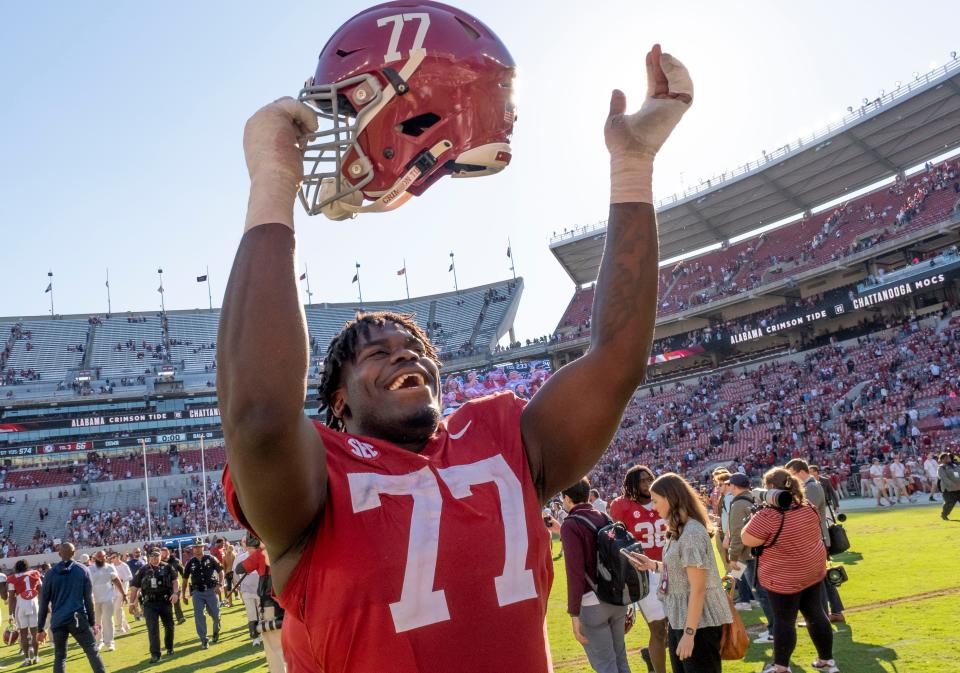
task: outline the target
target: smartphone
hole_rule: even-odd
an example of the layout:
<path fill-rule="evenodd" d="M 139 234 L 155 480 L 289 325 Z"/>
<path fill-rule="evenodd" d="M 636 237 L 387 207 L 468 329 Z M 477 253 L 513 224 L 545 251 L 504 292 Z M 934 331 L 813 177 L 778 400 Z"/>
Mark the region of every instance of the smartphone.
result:
<path fill-rule="evenodd" d="M 550 517 L 544 515 L 543 519 L 545 524 L 548 529 L 552 527 L 551 521 Z"/>

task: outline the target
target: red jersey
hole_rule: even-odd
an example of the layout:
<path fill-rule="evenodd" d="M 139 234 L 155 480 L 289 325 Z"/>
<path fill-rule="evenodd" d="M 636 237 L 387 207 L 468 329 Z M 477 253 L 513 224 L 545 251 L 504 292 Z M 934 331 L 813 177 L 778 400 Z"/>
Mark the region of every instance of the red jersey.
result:
<path fill-rule="evenodd" d="M 243 560 L 240 565 L 244 568 L 247 573 L 257 572 L 260 577 L 269 575 L 266 562 L 266 559 L 262 550 L 258 548 L 250 552 L 246 559 Z"/>
<path fill-rule="evenodd" d="M 548 673 L 552 669 L 545 627 L 547 599 L 553 578 L 549 533 L 543 524 L 540 505 L 520 435 L 520 414 L 525 403 L 509 391 L 467 402 L 445 421 L 419 454 L 384 441 L 337 432 L 315 422 L 326 449 L 328 487 L 323 516 L 279 599 L 303 637 L 285 639 L 297 650 L 291 658 L 308 660 L 325 673 L 417 673 L 427 671 Z M 239 521 L 244 521 L 227 469 L 223 478 L 229 507 Z"/>
<path fill-rule="evenodd" d="M 642 546 L 646 556 L 653 560 L 662 561 L 662 555 L 666 540 L 665 534 L 668 528 L 667 521 L 661 518 L 652 504 L 644 505 L 624 496 L 620 496 L 611 503 L 609 510 L 611 518 L 624 524 Z"/>
<path fill-rule="evenodd" d="M 216 545 L 214 545 L 210 548 L 209 553 L 216 558 L 221 565 L 223 565 L 223 549 Z M 232 568 L 228 569 L 224 569 L 232 573 Z"/>
<path fill-rule="evenodd" d="M 8 579 L 8 590 L 12 592 L 17 596 L 25 601 L 29 601 L 38 598 L 41 584 L 41 576 L 38 570 L 30 570 L 25 572 L 13 574 Z"/>

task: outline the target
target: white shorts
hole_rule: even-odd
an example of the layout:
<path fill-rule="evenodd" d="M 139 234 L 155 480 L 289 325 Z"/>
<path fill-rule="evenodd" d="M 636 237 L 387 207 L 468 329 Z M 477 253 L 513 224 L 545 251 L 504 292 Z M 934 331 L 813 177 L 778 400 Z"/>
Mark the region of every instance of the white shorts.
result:
<path fill-rule="evenodd" d="M 898 489 L 906 489 L 906 479 L 902 477 L 895 477 L 894 480 L 895 484 Z"/>
<path fill-rule="evenodd" d="M 18 597 L 15 615 L 16 624 L 19 629 L 37 628 L 38 624 L 38 618 L 39 602 L 36 598 L 28 601 Z"/>
<path fill-rule="evenodd" d="M 875 488 L 881 492 L 884 490 L 885 484 L 885 478 L 873 478 L 872 480 Z"/>
<path fill-rule="evenodd" d="M 637 603 L 641 613 L 647 623 L 666 619 L 665 610 L 662 602 L 658 597 L 658 591 L 661 580 L 660 574 L 652 571 L 648 571 L 649 579 L 649 590 L 647 596 Z"/>

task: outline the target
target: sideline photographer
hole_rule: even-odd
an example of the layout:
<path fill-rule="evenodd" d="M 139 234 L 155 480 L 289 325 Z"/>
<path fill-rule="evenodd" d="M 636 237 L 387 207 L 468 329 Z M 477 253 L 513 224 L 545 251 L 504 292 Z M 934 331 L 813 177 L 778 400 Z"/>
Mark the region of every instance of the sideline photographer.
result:
<path fill-rule="evenodd" d="M 827 512 L 828 507 L 827 496 L 816 476 L 812 474 L 810 466 L 803 459 L 792 459 L 786 464 L 786 468 L 803 486 L 805 496 L 808 502 L 816 509 L 820 519 L 820 525 L 824 545 L 826 549 L 830 550 L 830 541 Z M 824 609 L 827 613 L 831 622 L 845 622 L 844 607 L 839 595 L 838 588 L 825 578 L 822 584 L 821 597 Z"/>
<path fill-rule="evenodd" d="M 281 642 L 281 630 L 285 611 L 274 598 L 269 558 L 259 539 L 248 534 L 246 546 L 251 551 L 244 560 L 236 565 L 235 572 L 239 582 L 243 580 L 249 572 L 258 574 L 257 595 L 259 606 L 259 620 L 256 628 L 261 634 L 264 651 L 270 673 L 285 673 L 286 669 Z"/>
<path fill-rule="evenodd" d="M 943 506 L 941 512 L 941 518 L 946 521 L 960 497 L 960 466 L 949 452 L 942 452 L 939 457 L 939 464 L 938 475 L 943 501 Z"/>
<path fill-rule="evenodd" d="M 763 476 L 767 490 L 762 499 L 764 504 L 751 519 L 742 532 L 743 543 L 755 548 L 760 586 L 767 590 L 774 619 L 774 662 L 763 673 L 789 673 L 790 659 L 797 642 L 796 623 L 798 610 L 806 618 L 808 632 L 820 657 L 812 665 L 813 669 L 827 673 L 839 673 L 833 657 L 833 632 L 821 600 L 821 584 L 826 574 L 826 549 L 823 543 L 820 519 L 815 509 L 806 502 L 802 484 L 784 468 L 773 468 Z"/>
<path fill-rule="evenodd" d="M 774 618 L 766 590 L 756 582 L 756 561 L 749 546 L 743 543 L 742 534 L 744 528 L 751 516 L 755 506 L 755 500 L 749 488 L 749 479 L 745 474 L 738 473 L 731 475 L 729 481 L 733 495 L 729 513 L 730 537 L 729 555 L 731 571 L 744 570 L 741 578 L 752 590 L 755 586 L 754 593 L 767 621 L 767 629 L 758 635 L 754 642 L 764 644 L 773 642 L 773 630 Z"/>

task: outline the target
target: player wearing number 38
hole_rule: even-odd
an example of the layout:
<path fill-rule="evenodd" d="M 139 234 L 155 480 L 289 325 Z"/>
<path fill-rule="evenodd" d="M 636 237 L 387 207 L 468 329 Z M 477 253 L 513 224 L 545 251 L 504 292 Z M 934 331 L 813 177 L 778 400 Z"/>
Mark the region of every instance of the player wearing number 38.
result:
<path fill-rule="evenodd" d="M 398 2 L 367 9 L 344 25 L 322 51 L 317 72 L 298 102 L 284 98 L 259 110 L 246 124 L 244 146 L 251 183 L 246 226 L 225 296 L 218 342 L 218 389 L 228 462 L 224 480 L 230 510 L 268 546 L 275 590 L 285 610 L 283 649 L 287 659 L 324 672 L 543 673 L 551 668 L 544 621 L 552 576 L 549 536 L 541 517 L 542 503 L 592 469 L 616 431 L 624 407 L 643 378 L 655 321 L 658 251 L 651 182 L 654 157 L 692 101 L 692 84 L 684 66 L 655 46 L 646 58 L 647 94 L 638 112 L 626 114 L 625 94 L 614 91 L 604 133 L 610 154 L 611 200 L 606 247 L 596 289 L 591 347 L 583 357 L 558 371 L 526 404 L 509 392 L 473 400 L 442 421 L 438 351 L 414 320 L 396 314 L 367 314 L 348 324 L 328 347 L 319 391 L 326 424 L 312 422 L 304 413 L 309 351 L 304 312 L 298 300 L 293 209 L 301 180 L 306 191 L 317 185 L 316 152 L 330 152 L 336 171 L 319 179 L 321 195 L 304 197 L 308 210 L 338 218 L 361 209 L 390 210 L 401 195 L 420 194 L 442 175 L 488 174 L 506 166 L 514 117 L 510 95 L 514 66 L 508 51 L 486 25 L 462 11 L 432 2 Z M 341 125 L 326 137 L 319 123 Z"/>
<path fill-rule="evenodd" d="M 713 533 L 704 504 L 689 484 L 679 475 L 666 473 L 655 480 L 650 488 L 654 508 L 668 523 L 668 544 L 662 555 L 662 562 L 653 561 L 643 554 L 624 552 L 637 569 L 659 572 L 661 576 L 659 594 L 665 605 L 669 627 L 669 650 L 674 673 L 720 673 L 722 667 L 720 649 L 723 624 L 732 623 L 732 615 L 723 589 L 710 539 Z"/>

